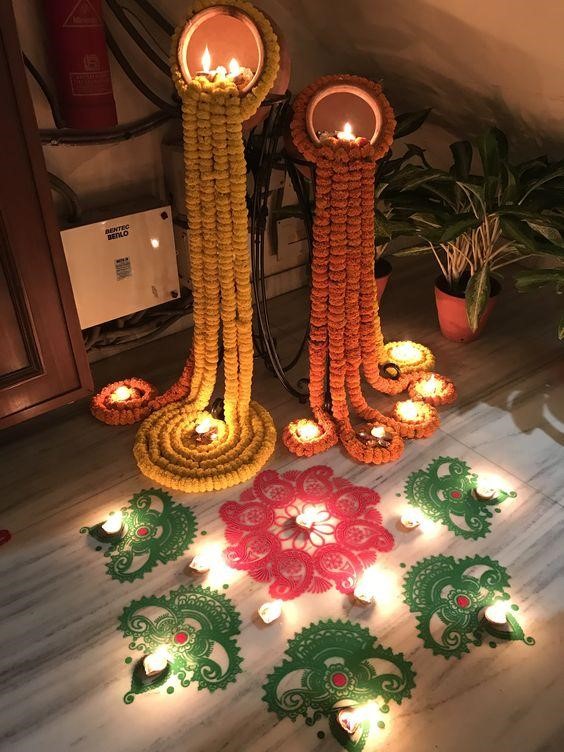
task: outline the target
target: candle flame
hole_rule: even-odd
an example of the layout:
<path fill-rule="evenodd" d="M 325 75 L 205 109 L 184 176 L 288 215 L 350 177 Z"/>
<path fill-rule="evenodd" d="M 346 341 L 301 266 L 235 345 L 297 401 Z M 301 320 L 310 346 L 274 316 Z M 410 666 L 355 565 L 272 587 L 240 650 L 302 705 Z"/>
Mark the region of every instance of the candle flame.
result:
<path fill-rule="evenodd" d="M 206 44 L 205 50 L 202 56 L 202 68 L 205 73 L 209 73 L 211 66 L 211 54 Z"/>
<path fill-rule="evenodd" d="M 351 122 L 345 122 L 343 129 L 343 131 L 346 135 L 351 136 L 352 134 L 352 125 L 349 123 Z"/>
<path fill-rule="evenodd" d="M 236 58 L 232 58 L 229 63 L 229 74 L 234 77 L 238 76 L 240 74 L 241 70 L 240 66 Z"/>

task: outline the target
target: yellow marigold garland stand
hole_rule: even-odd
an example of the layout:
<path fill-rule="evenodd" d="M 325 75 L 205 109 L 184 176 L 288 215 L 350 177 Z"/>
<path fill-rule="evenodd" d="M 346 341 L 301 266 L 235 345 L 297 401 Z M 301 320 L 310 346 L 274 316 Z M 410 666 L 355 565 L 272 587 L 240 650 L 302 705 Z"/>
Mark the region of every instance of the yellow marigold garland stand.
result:
<path fill-rule="evenodd" d="M 246 171 L 242 125 L 258 108 L 274 82 L 279 65 L 279 49 L 276 37 L 267 19 L 245 0 L 197 0 L 187 21 L 197 13 L 213 6 L 228 6 L 246 14 L 259 30 L 264 47 L 264 62 L 261 74 L 250 92 L 243 94 L 231 78 L 223 76 L 214 81 L 198 75 L 186 81 L 178 61 L 178 43 L 184 26 L 177 30 L 172 47 L 172 76 L 182 100 L 187 214 L 189 223 L 191 268 L 194 303 L 193 375 L 188 396 L 153 413 L 142 423 L 135 441 L 134 454 L 140 469 L 146 476 L 169 487 L 188 492 L 219 490 L 250 479 L 265 464 L 274 449 L 276 434 L 272 418 L 262 406 L 250 399 L 253 366 L 252 311 L 246 201 Z M 214 420 L 206 411 L 216 385 L 220 329 L 223 339 L 225 384 L 223 421 Z M 206 417 L 213 427 L 213 441 L 200 442 L 195 427 Z"/>
<path fill-rule="evenodd" d="M 435 406 L 453 401 L 455 394 L 454 385 L 442 376 L 426 372 L 434 366 L 433 356 L 428 349 L 414 343 L 391 343 L 395 345 L 408 344 L 416 349 L 419 370 L 408 369 L 401 362 L 399 378 L 393 380 L 382 375 L 379 368 L 389 359 L 382 335 L 374 277 L 374 178 L 376 162 L 391 146 L 395 124 L 393 112 L 379 85 L 364 78 L 343 75 L 323 77 L 303 91 L 296 99 L 291 127 L 294 143 L 305 158 L 316 165 L 315 217 L 314 221 L 309 355 L 310 359 L 309 402 L 315 422 L 302 419 L 292 422 L 284 429 L 283 440 L 289 450 L 300 456 L 312 456 L 340 442 L 351 456 L 362 462 L 377 464 L 397 460 L 403 449 L 403 439 L 428 437 L 440 424 Z M 308 127 L 308 105 L 325 89 L 330 86 L 359 88 L 377 104 L 380 115 L 380 129 L 372 142 L 364 138 L 340 139 L 340 134 L 327 134 L 316 144 Z M 398 394 L 410 387 L 411 401 L 397 403 L 388 416 L 369 406 L 362 392 L 361 371 L 372 388 L 386 394 Z M 354 427 L 350 408 L 365 424 Z"/>

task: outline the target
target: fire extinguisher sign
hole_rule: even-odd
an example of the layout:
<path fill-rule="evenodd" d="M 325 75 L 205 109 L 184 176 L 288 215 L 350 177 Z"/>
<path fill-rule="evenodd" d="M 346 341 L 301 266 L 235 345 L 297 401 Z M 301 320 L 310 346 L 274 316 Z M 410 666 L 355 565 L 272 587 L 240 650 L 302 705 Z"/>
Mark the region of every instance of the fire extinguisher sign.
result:
<path fill-rule="evenodd" d="M 97 28 L 102 26 L 102 21 L 96 10 L 88 0 L 78 0 L 63 24 L 63 28 Z"/>

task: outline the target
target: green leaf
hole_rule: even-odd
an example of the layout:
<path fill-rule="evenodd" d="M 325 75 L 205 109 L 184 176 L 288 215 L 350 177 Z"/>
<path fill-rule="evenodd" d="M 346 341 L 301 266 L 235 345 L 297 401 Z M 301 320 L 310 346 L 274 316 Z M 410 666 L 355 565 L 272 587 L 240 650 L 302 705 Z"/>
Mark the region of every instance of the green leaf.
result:
<path fill-rule="evenodd" d="M 468 322 L 470 327 L 473 332 L 477 330 L 480 319 L 488 303 L 490 292 L 490 279 L 488 266 L 484 266 L 470 278 L 466 290 L 466 310 Z"/>
<path fill-rule="evenodd" d="M 564 253 L 562 248 L 550 242 L 539 240 L 525 223 L 514 217 L 506 216 L 500 216 L 500 224 L 504 235 L 507 239 L 512 240 L 524 247 L 530 252 L 548 254 L 564 258 Z"/>
<path fill-rule="evenodd" d="M 431 111 L 431 108 L 420 111 L 404 113 L 397 116 L 394 137 L 396 139 L 404 137 L 416 131 L 425 121 Z"/>
<path fill-rule="evenodd" d="M 564 268 L 560 269 L 544 269 L 523 271 L 517 274 L 515 280 L 516 289 L 520 292 L 525 292 L 532 289 L 536 289 L 548 284 L 554 284 L 558 290 L 562 286 L 564 286 Z"/>
<path fill-rule="evenodd" d="M 453 155 L 454 162 L 453 167 L 453 172 L 456 177 L 461 180 L 465 180 L 469 176 L 470 172 L 473 153 L 473 149 L 471 143 L 468 141 L 459 141 L 451 144 L 450 149 Z"/>
<path fill-rule="evenodd" d="M 404 257 L 427 254 L 433 250 L 429 244 L 424 245 L 416 245 L 396 251 L 392 254 L 395 256 Z"/>
<path fill-rule="evenodd" d="M 499 129 L 492 127 L 481 134 L 477 140 L 478 149 L 482 163 L 484 177 L 500 178 L 501 166 L 502 161 L 507 160 L 508 152 L 508 143 L 505 134 Z"/>
<path fill-rule="evenodd" d="M 552 243 L 558 245 L 562 245 L 563 239 L 561 234 L 558 229 L 547 224 L 543 224 L 529 220 L 525 220 L 526 224 L 534 231 L 540 234 Z"/>
<path fill-rule="evenodd" d="M 557 178 L 564 177 L 564 161 L 559 161 L 547 167 L 533 183 L 529 187 L 522 197 L 519 203 L 523 203 L 526 198 L 548 182 L 555 180 Z"/>
<path fill-rule="evenodd" d="M 464 215 L 457 215 L 455 220 L 443 227 L 443 231 L 440 237 L 440 241 L 445 243 L 454 240 L 469 230 L 475 228 L 479 225 L 480 221 L 476 218 L 474 214 L 468 214 Z"/>

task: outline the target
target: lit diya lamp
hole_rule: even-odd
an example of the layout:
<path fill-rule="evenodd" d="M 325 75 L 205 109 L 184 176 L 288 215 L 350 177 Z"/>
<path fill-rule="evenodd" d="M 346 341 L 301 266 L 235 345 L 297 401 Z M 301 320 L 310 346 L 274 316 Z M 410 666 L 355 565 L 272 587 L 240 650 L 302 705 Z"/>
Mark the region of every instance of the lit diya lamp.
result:
<path fill-rule="evenodd" d="M 254 77 L 253 71 L 249 68 L 240 66 L 236 58 L 232 58 L 229 62 L 228 69 L 220 64 L 214 69 L 211 68 L 211 53 L 206 45 L 201 61 L 202 65 L 202 70 L 196 72 L 196 76 L 205 78 L 210 82 L 214 83 L 227 79 L 233 81 L 239 90 L 243 90 Z"/>
<path fill-rule="evenodd" d="M 295 521 L 298 526 L 299 527 L 305 530 L 312 530 L 319 521 L 319 511 L 314 507 L 307 507 L 295 517 Z"/>
<path fill-rule="evenodd" d="M 485 608 L 484 615 L 485 620 L 493 626 L 497 628 L 502 628 L 508 625 L 507 616 L 509 606 L 507 602 L 503 601 L 497 601 Z"/>
<path fill-rule="evenodd" d="M 361 728 L 362 724 L 368 721 L 372 723 L 376 718 L 379 712 L 379 708 L 376 702 L 370 702 L 365 704 L 341 708 L 337 713 L 337 721 L 346 733 L 353 737 Z"/>
<path fill-rule="evenodd" d="M 142 666 L 144 683 L 154 683 L 164 678 L 164 676 L 169 670 L 169 653 L 166 646 L 160 646 L 154 651 L 144 656 L 142 660 Z"/>
<path fill-rule="evenodd" d="M 401 525 L 408 530 L 412 530 L 420 526 L 424 519 L 422 513 L 417 509 L 409 508 L 404 511 L 400 518 Z"/>
<path fill-rule="evenodd" d="M 322 143 L 326 141 L 337 140 L 345 142 L 356 142 L 361 137 L 358 137 L 354 134 L 352 126 L 350 122 L 345 122 L 342 130 L 337 130 L 332 132 L 328 131 L 319 131 L 316 133 L 318 140 Z"/>
<path fill-rule="evenodd" d="M 479 501 L 486 502 L 492 502 L 496 500 L 499 494 L 500 486 L 500 482 L 495 476 L 485 475 L 479 475 L 477 478 L 476 485 L 473 492 L 475 496 Z"/>
<path fill-rule="evenodd" d="M 386 358 L 396 364 L 401 368 L 402 372 L 407 373 L 416 370 L 430 370 L 434 365 L 434 357 L 429 349 L 421 344 L 407 340 L 403 341 L 390 342 L 385 345 L 385 352 Z"/>
<path fill-rule="evenodd" d="M 359 439 L 368 446 L 372 447 L 389 448 L 393 440 L 394 434 L 390 429 L 382 425 L 374 425 L 368 424 L 358 428 L 356 432 Z"/>
<path fill-rule="evenodd" d="M 430 404 L 437 406 L 453 402 L 456 398 L 456 391 L 453 382 L 436 373 L 431 373 L 420 378 L 413 382 L 409 388 L 409 396 L 413 399 L 423 400 Z"/>
<path fill-rule="evenodd" d="M 437 377 L 434 373 L 428 377 L 416 382 L 414 388 L 417 394 L 424 398 L 433 397 L 439 397 L 444 394 L 445 386 L 445 382 L 441 377 Z"/>
<path fill-rule="evenodd" d="M 428 420 L 432 416 L 431 408 L 425 403 L 412 400 L 398 401 L 394 406 L 393 413 L 397 420 L 408 423 L 422 423 Z"/>
<path fill-rule="evenodd" d="M 319 427 L 314 421 L 308 420 L 304 420 L 299 423 L 296 431 L 297 435 L 301 440 L 306 442 L 314 440 L 319 437 L 321 432 Z"/>
<path fill-rule="evenodd" d="M 218 436 L 218 429 L 217 422 L 212 417 L 205 415 L 197 422 L 193 432 L 197 443 L 204 444 L 209 444 L 216 440 Z"/>
<path fill-rule="evenodd" d="M 134 391 L 132 388 L 122 384 L 113 391 L 110 396 L 110 402 L 124 402 L 128 400 L 134 396 Z"/>
<path fill-rule="evenodd" d="M 278 599 L 277 600 L 266 602 L 259 607 L 258 612 L 259 616 L 265 624 L 269 624 L 279 618 L 282 612 L 282 600 Z"/>

